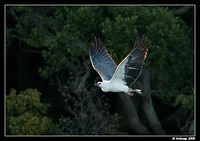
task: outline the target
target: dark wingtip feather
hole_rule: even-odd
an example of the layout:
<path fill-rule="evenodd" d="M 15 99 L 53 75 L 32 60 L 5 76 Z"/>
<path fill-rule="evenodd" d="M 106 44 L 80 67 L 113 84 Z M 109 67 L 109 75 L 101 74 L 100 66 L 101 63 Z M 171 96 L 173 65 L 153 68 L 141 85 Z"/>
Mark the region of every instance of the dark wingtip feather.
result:
<path fill-rule="evenodd" d="M 94 46 L 96 50 L 97 46 L 97 39 L 95 35 L 94 44 L 96 46 Z"/>
<path fill-rule="evenodd" d="M 137 41 L 135 41 L 133 49 L 131 51 L 132 53 L 135 49 L 146 50 L 144 51 L 148 50 L 149 46 L 150 48 L 150 40 L 147 39 L 147 36 L 143 35 L 140 41 L 137 43 Z"/>
<path fill-rule="evenodd" d="M 94 51 L 93 47 L 94 45 L 93 41 L 92 43 L 91 41 L 91 46 L 89 50 L 89 51 L 90 56 Z"/>

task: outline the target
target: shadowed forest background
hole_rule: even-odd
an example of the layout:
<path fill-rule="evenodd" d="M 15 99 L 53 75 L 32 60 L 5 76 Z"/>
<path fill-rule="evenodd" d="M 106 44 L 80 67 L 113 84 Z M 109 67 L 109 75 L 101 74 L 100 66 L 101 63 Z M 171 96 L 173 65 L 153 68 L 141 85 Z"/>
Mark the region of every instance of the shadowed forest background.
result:
<path fill-rule="evenodd" d="M 183 7 L 133 6 L 51 6 L 6 6 L 6 135 L 82 135 L 89 134 L 93 135 L 98 134 L 129 134 L 133 135 L 148 134 L 174 134 L 194 134 L 194 45 L 193 41 L 194 19 L 194 7 Z M 103 93 L 100 88 L 96 87 L 95 83 L 101 80 L 97 72 L 93 69 L 89 59 L 89 47 L 95 36 L 99 37 L 110 54 L 118 65 L 132 48 L 135 41 L 139 41 L 143 34 L 147 35 L 151 43 L 141 76 L 132 87 L 142 89 L 144 95 L 135 95 L 131 97 L 123 93 Z"/>

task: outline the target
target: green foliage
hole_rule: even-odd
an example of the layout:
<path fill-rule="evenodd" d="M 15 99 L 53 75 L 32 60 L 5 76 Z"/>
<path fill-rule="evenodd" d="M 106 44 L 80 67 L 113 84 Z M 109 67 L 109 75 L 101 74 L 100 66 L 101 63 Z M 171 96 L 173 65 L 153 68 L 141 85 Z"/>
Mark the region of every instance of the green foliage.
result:
<path fill-rule="evenodd" d="M 192 96 L 193 88 L 193 51 L 189 47 L 190 40 L 187 34 L 188 27 L 186 25 L 180 18 L 174 17 L 170 11 L 166 8 L 156 7 L 107 7 L 110 14 L 101 25 L 102 27 L 102 32 L 105 37 L 104 44 L 108 45 L 107 46 L 108 50 L 111 50 L 111 55 L 118 64 L 122 60 L 131 48 L 133 46 L 132 39 L 139 40 L 143 34 L 147 35 L 151 42 L 151 46 L 148 52 L 148 56 L 146 60 L 145 67 L 150 68 L 151 70 L 151 84 L 156 96 L 160 98 L 164 101 L 173 105 L 178 105 L 176 98 L 180 98 L 181 93 Z M 193 107 L 193 99 L 189 99 L 192 104 L 186 103 Z M 185 106 L 183 107 L 188 107 L 185 102 L 180 102 Z M 148 66 L 146 66 L 147 62 Z"/>
<path fill-rule="evenodd" d="M 94 33 L 99 33 L 98 29 L 96 25 L 101 22 L 102 17 L 96 18 L 102 15 L 102 9 L 95 7 L 48 7 L 48 11 L 52 12 L 51 16 L 47 16 L 45 12 L 42 11 L 40 7 L 23 7 L 24 14 L 19 17 L 21 22 L 18 22 L 16 26 L 17 30 L 18 38 L 22 39 L 26 44 L 37 49 L 42 48 L 41 54 L 45 61 L 46 66 L 39 68 L 39 72 L 41 76 L 47 78 L 58 72 L 63 69 L 67 68 L 71 68 L 73 65 L 77 63 L 77 59 L 74 59 L 74 57 L 80 57 L 83 61 L 86 56 L 78 43 L 80 40 L 80 38 L 85 40 L 83 41 L 88 44 L 88 42 L 94 35 Z M 9 11 L 22 11 L 21 7 L 11 7 Z M 10 35 L 8 35 L 7 39 L 11 40 L 12 36 L 12 31 L 9 31 Z M 11 44 L 7 44 L 8 46 Z"/>
<path fill-rule="evenodd" d="M 50 106 L 49 104 L 44 104 L 40 102 L 40 97 L 41 93 L 40 93 L 35 89 L 27 89 L 24 91 L 19 92 L 19 95 L 15 89 L 11 89 L 11 90 L 10 94 L 6 96 L 6 110 L 7 132 L 8 134 L 17 135 L 31 135 L 52 134 L 62 134 L 62 130 L 58 125 L 53 123 L 51 119 L 46 116 L 47 112 L 47 111 Z"/>
<path fill-rule="evenodd" d="M 17 21 L 16 27 L 16 31 L 11 29 L 7 29 L 9 35 L 7 35 L 7 40 L 10 39 L 8 46 L 10 48 L 12 39 L 15 37 L 22 41 L 29 47 L 26 48 L 33 48 L 37 50 L 41 50 L 41 55 L 44 59 L 46 65 L 39 67 L 39 72 L 42 77 L 51 78 L 54 74 L 63 78 L 61 71 L 71 72 L 78 73 L 85 70 L 81 70 L 82 62 L 88 59 L 88 48 L 90 47 L 90 43 L 95 35 L 102 39 L 109 53 L 118 64 L 124 58 L 132 47 L 135 41 L 140 39 L 143 34 L 147 35 L 151 42 L 151 47 L 149 48 L 147 60 L 145 60 L 144 69 L 149 68 L 151 71 L 151 87 L 153 91 L 153 94 L 163 100 L 163 101 L 175 106 L 181 103 L 186 109 L 191 109 L 193 102 L 193 90 L 194 86 L 193 79 L 193 50 L 189 47 L 192 41 L 190 39 L 187 34 L 188 28 L 184 22 L 178 17 L 174 17 L 172 13 L 166 8 L 154 6 L 76 6 L 78 7 L 68 6 L 64 7 L 47 7 L 44 9 L 40 7 L 12 7 L 9 9 L 10 13 L 14 13 L 18 12 L 20 16 L 16 17 Z M 185 101 L 186 97 L 190 97 L 190 101 Z"/>
<path fill-rule="evenodd" d="M 179 95 L 178 95 L 175 102 L 175 105 L 181 104 L 184 109 L 188 109 L 194 112 L 194 95 L 190 94 L 192 95 L 188 95 L 183 94 Z"/>

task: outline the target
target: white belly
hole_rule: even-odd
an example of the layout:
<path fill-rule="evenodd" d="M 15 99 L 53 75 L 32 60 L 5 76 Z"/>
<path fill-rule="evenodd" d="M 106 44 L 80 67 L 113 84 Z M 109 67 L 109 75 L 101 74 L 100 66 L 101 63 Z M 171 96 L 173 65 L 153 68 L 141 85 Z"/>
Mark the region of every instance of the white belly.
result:
<path fill-rule="evenodd" d="M 119 83 L 112 83 L 110 82 L 106 84 L 101 87 L 104 92 L 128 92 L 129 91 L 129 87 L 126 85 Z"/>

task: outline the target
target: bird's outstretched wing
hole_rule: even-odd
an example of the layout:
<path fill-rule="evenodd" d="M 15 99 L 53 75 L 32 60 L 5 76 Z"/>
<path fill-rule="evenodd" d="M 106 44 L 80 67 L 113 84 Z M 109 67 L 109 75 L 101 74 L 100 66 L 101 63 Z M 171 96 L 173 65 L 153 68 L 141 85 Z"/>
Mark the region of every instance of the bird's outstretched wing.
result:
<path fill-rule="evenodd" d="M 98 73 L 102 79 L 103 81 L 107 81 L 111 79 L 115 71 L 117 66 L 114 62 L 113 59 L 112 59 L 103 45 L 103 42 L 101 41 L 95 37 L 94 42 L 95 43 L 91 43 L 91 47 L 89 51 L 89 54 L 91 62 L 93 67 Z"/>
<path fill-rule="evenodd" d="M 141 41 L 138 43 L 135 42 L 133 49 L 130 52 L 117 67 L 117 68 L 111 80 L 112 81 L 114 82 L 115 81 L 119 82 L 120 80 L 122 83 L 126 83 L 126 85 L 131 86 L 139 76 L 142 70 L 143 63 L 146 57 L 148 49 L 150 46 L 150 41 L 146 39 L 148 38 L 146 37 L 142 37 Z"/>

